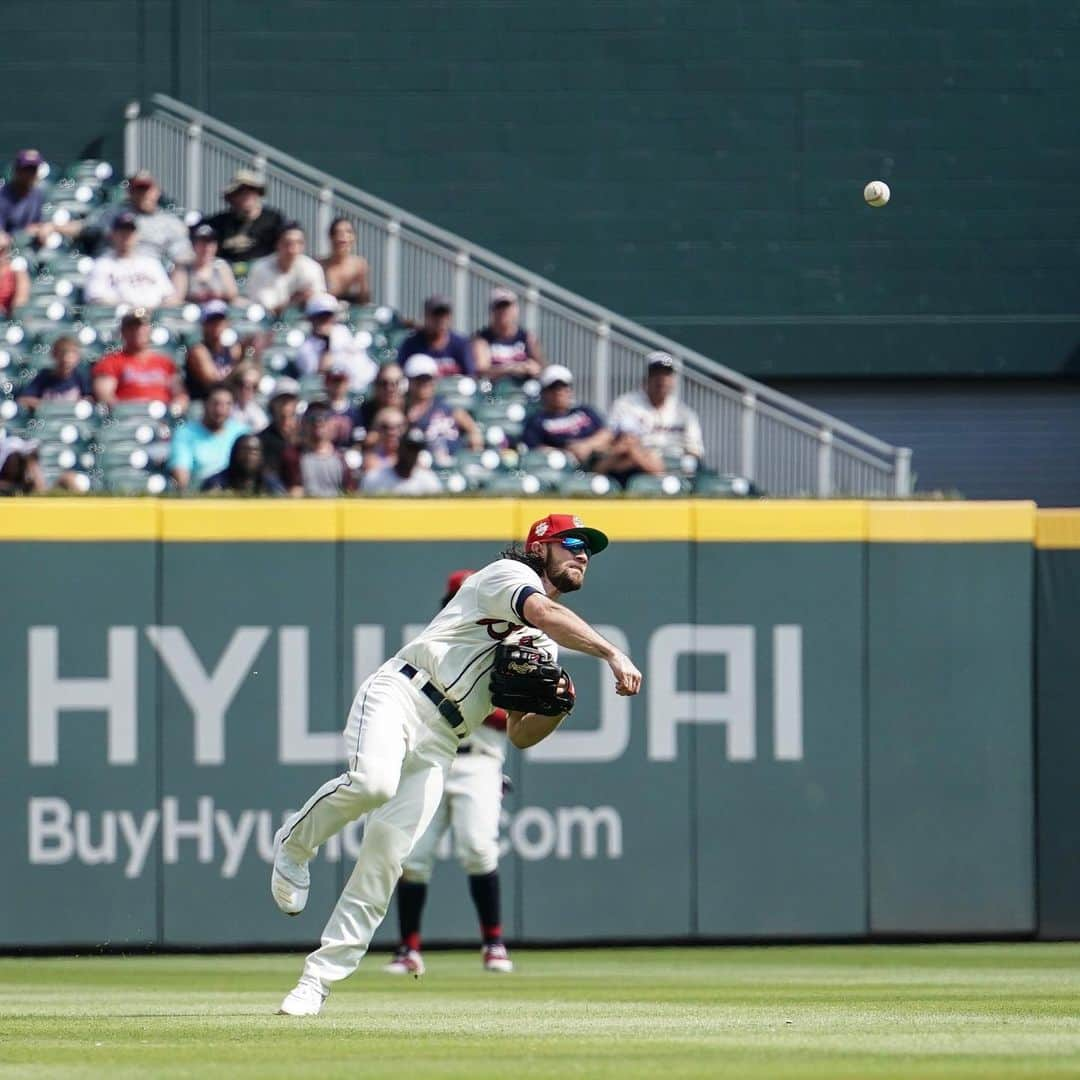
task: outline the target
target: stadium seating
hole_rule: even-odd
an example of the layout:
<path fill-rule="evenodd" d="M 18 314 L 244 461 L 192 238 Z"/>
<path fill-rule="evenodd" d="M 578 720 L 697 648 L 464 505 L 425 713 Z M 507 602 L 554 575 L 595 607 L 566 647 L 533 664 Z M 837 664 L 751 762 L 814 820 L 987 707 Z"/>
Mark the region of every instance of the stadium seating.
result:
<path fill-rule="evenodd" d="M 72 335 L 82 344 L 84 370 L 119 343 L 117 307 L 83 303 L 82 287 L 93 262 L 87 254 L 55 234 L 41 247 L 31 245 L 26 236 L 15 236 L 17 253 L 31 275 L 31 298 L 15 320 L 0 323 L 0 432 L 38 440 L 40 465 L 51 483 L 63 472 L 76 477 L 75 489 L 109 492 L 157 492 L 167 489 L 165 466 L 174 425 L 201 417 L 201 403 L 192 402 L 183 417 L 162 405 L 119 403 L 110 410 L 90 403 L 43 402 L 33 415 L 17 407 L 15 399 L 38 372 L 51 366 L 50 349 L 60 335 Z M 436 469 L 445 489 L 451 493 L 530 494 L 549 492 L 593 497 L 617 494 L 621 489 L 606 477 L 582 472 L 566 453 L 518 449 L 526 418 L 539 398 L 539 384 L 456 376 L 440 380 L 439 393 L 449 405 L 468 411 L 482 430 L 487 450 L 461 450 L 453 461 Z M 259 340 L 264 374 L 256 400 L 263 406 L 290 379 L 305 404 L 325 395 L 321 376 L 298 377 L 296 354 L 307 333 L 307 323 L 296 309 L 272 320 L 259 305 L 240 300 L 230 310 L 230 324 L 239 341 Z M 76 163 L 42 182 L 46 217 L 59 222 L 85 220 L 101 208 L 124 200 L 127 191 L 107 162 L 89 160 Z M 669 497 L 690 493 L 733 498 L 757 492 L 739 477 L 694 476 L 695 460 L 665 460 L 666 476 L 634 476 L 626 487 L 630 494 Z M 378 364 L 396 360 L 397 350 L 411 328 L 390 307 L 369 305 L 350 308 L 346 322 Z M 199 308 L 193 303 L 155 311 L 151 335 L 152 347 L 183 367 L 187 349 L 200 338 Z M 183 209 L 162 199 L 162 208 L 183 217 Z"/>

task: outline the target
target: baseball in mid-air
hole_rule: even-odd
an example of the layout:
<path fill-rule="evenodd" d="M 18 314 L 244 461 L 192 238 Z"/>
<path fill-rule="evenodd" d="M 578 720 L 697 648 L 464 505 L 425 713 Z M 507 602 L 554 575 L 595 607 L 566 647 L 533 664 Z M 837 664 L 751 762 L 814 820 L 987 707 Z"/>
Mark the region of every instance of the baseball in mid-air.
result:
<path fill-rule="evenodd" d="M 888 184 L 881 180 L 872 180 L 866 184 L 863 192 L 865 201 L 872 207 L 884 207 L 889 201 L 891 196 L 891 192 Z"/>

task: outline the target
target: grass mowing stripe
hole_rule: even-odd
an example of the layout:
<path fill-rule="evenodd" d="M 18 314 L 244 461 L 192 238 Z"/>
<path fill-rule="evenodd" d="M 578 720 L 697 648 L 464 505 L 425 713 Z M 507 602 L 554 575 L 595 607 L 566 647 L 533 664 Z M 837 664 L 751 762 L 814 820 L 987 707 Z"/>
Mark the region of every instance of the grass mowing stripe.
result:
<path fill-rule="evenodd" d="M 827 946 L 518 952 L 518 972 L 506 978 L 480 972 L 477 953 L 432 953 L 424 980 L 391 979 L 370 962 L 333 992 L 322 1017 L 297 1021 L 272 1014 L 299 972 L 300 957 L 259 955 L 0 959 L 0 1077 L 340 1077 L 532 1078 L 549 1077 L 786 1077 L 809 1080 L 855 1077 L 956 1078 L 1080 1077 L 1080 946 L 1025 944 L 946 946 Z"/>

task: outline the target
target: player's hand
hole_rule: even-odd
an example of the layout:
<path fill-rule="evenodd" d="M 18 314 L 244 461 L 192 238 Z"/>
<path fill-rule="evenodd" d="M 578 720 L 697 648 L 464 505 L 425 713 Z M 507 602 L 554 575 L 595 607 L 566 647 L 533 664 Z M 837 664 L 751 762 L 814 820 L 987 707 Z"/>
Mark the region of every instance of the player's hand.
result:
<path fill-rule="evenodd" d="M 628 657 L 621 652 L 617 652 L 607 661 L 615 677 L 617 694 L 621 696 L 631 696 L 637 694 L 641 686 L 642 676 L 640 672 Z"/>

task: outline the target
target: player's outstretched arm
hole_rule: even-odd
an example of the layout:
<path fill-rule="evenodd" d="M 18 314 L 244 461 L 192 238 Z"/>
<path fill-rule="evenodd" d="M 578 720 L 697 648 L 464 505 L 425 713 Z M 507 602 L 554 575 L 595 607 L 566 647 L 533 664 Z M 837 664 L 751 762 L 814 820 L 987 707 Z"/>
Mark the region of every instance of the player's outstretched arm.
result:
<path fill-rule="evenodd" d="M 615 677 L 617 693 L 623 696 L 634 695 L 640 690 L 642 675 L 629 658 L 599 634 L 574 612 L 539 593 L 533 593 L 526 599 L 523 610 L 525 617 L 531 625 L 541 630 L 562 647 L 601 658 L 607 662 Z"/>

